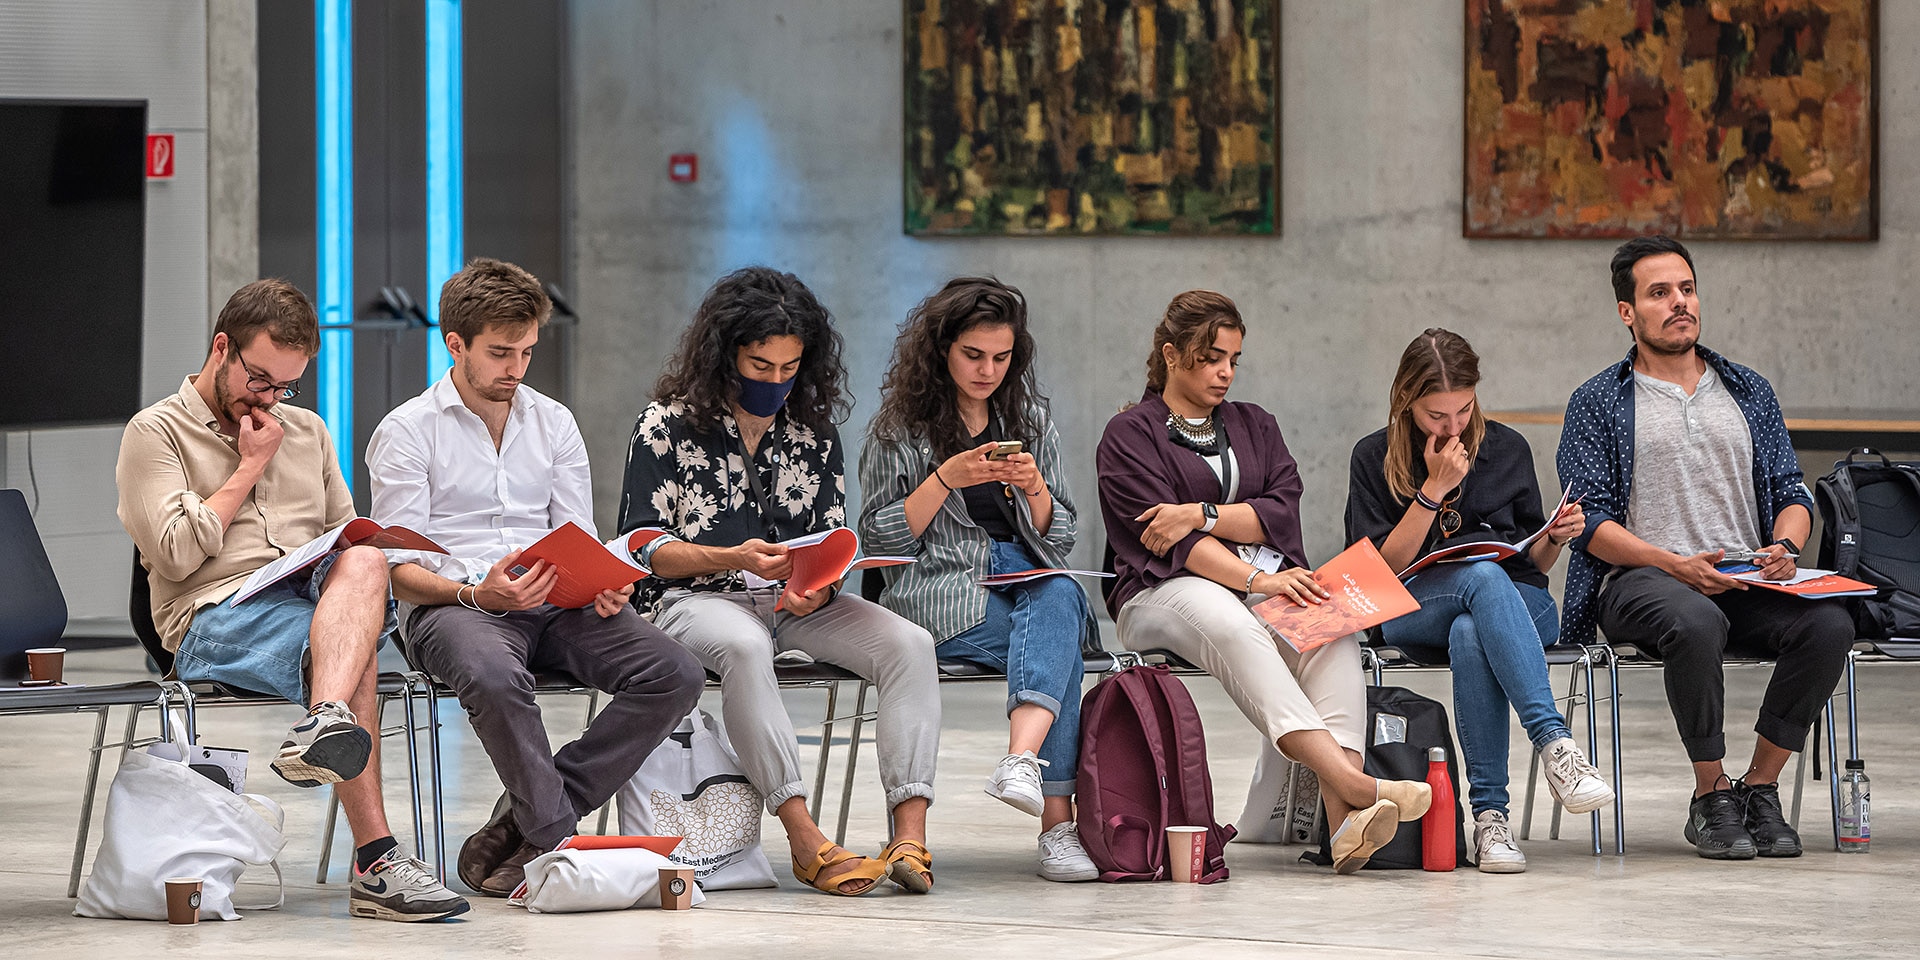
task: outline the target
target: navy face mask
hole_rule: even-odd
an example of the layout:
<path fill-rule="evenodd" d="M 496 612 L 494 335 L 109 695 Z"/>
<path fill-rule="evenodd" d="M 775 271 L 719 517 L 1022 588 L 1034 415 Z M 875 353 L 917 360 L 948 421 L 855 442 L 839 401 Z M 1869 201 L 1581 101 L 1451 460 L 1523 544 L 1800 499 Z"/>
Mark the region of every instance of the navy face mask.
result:
<path fill-rule="evenodd" d="M 798 376 L 779 382 L 769 382 L 751 379 L 738 374 L 738 401 L 741 408 L 750 415 L 757 417 L 770 417 L 776 414 L 786 401 Z"/>

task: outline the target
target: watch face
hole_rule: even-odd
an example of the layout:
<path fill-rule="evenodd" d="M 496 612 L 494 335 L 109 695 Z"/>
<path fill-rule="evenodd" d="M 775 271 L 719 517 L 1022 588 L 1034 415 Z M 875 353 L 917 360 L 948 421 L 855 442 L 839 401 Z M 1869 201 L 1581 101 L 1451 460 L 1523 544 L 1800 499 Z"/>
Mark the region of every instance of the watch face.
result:
<path fill-rule="evenodd" d="M 1216 505 L 1211 503 L 1203 503 L 1202 506 L 1204 516 L 1210 519 L 1216 519 L 1218 516 L 1218 510 Z"/>

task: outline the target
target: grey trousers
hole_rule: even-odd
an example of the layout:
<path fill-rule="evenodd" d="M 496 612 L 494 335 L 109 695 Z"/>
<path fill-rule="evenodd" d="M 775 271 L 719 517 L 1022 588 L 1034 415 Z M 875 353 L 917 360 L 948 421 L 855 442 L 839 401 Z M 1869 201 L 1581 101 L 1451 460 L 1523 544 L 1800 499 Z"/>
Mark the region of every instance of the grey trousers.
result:
<path fill-rule="evenodd" d="M 546 605 L 496 618 L 458 606 L 421 607 L 413 612 L 406 635 L 411 662 L 454 689 L 510 798 L 514 819 L 526 841 L 547 849 L 577 831 L 578 819 L 606 802 L 696 705 L 707 678 L 696 658 L 629 607 L 604 620 L 590 607 L 570 610 Z M 558 671 L 612 696 L 579 738 L 553 753 L 533 692 L 534 672 Z"/>
<path fill-rule="evenodd" d="M 888 809 L 911 797 L 932 798 L 941 716 L 936 659 L 931 635 L 923 628 L 877 605 L 843 592 L 805 618 L 774 610 L 780 589 L 771 587 L 747 591 L 711 592 L 669 590 L 655 622 L 721 678 L 723 726 L 747 776 L 764 797 L 770 814 L 787 799 L 807 796 L 794 728 L 781 700 L 772 659 L 779 652 L 798 649 L 819 661 L 845 668 L 875 683 L 878 694 L 876 743 L 881 779 Z"/>

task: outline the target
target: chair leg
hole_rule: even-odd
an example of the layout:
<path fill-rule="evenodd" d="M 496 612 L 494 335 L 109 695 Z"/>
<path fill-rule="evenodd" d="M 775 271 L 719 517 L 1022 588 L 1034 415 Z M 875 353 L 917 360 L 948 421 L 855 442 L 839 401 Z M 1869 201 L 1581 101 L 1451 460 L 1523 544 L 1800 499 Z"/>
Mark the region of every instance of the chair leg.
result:
<path fill-rule="evenodd" d="M 865 716 L 867 693 L 871 686 L 869 681 L 862 679 L 859 684 L 854 717 L 852 723 L 837 826 L 834 840 L 836 844 L 844 845 L 849 817 L 857 764 L 857 758 Z"/>
<path fill-rule="evenodd" d="M 339 818 L 340 807 L 337 790 L 330 785 L 327 789 L 328 798 L 315 881 L 316 884 L 325 884 L 330 867 L 332 849 L 335 839 L 337 822 Z"/>
<path fill-rule="evenodd" d="M 425 702 L 425 721 L 427 725 L 430 780 L 433 786 L 432 800 L 434 832 L 435 866 L 435 877 L 446 877 L 446 842 L 443 799 L 444 785 L 442 774 L 440 732 L 440 723 L 438 715 L 438 694 L 433 688 L 431 678 L 423 674 L 421 680 L 422 691 Z"/>
<path fill-rule="evenodd" d="M 1830 697 L 1825 706 L 1825 718 L 1827 726 L 1827 754 L 1829 761 L 1828 776 L 1833 843 L 1833 850 L 1838 853 L 1841 849 L 1840 840 L 1840 813 L 1841 809 L 1840 776 L 1837 748 L 1837 732 L 1834 728 L 1834 715 L 1833 702 Z"/>
<path fill-rule="evenodd" d="M 422 786 L 418 753 L 416 719 L 414 709 L 414 680 L 409 676 L 403 680 L 400 696 L 403 709 L 403 735 L 406 741 L 414 845 L 413 854 L 424 863 L 426 859 L 422 796 Z"/>
<path fill-rule="evenodd" d="M 1571 729 L 1573 703 L 1578 694 L 1579 671 L 1576 666 L 1570 670 L 1570 680 L 1569 695 L 1561 714 L 1564 725 Z M 1550 820 L 1549 839 L 1559 840 L 1563 810 L 1557 801 L 1550 804 Z"/>
<path fill-rule="evenodd" d="M 90 831 L 90 825 L 98 779 L 101 752 L 104 748 L 104 739 L 110 708 L 103 706 L 94 710 L 96 717 L 94 738 L 89 754 L 88 772 L 84 789 L 67 896 L 71 900 L 78 895 L 84 856 Z"/>
<path fill-rule="evenodd" d="M 1856 692 L 1856 662 L 1859 655 L 1859 651 L 1849 651 L 1845 664 L 1845 677 L 1848 716 L 1849 748 L 1849 759 L 1860 759 L 1858 729 L 1858 713 Z"/>
<path fill-rule="evenodd" d="M 837 721 L 837 697 L 840 687 L 838 680 L 825 683 L 827 699 L 825 716 L 822 722 L 814 790 L 809 800 L 809 817 L 818 825 L 825 792 L 826 777 L 833 734 Z"/>
<path fill-rule="evenodd" d="M 1807 750 L 1798 751 L 1796 762 L 1796 772 L 1789 823 L 1797 830 L 1801 815 L 1803 792 L 1806 778 Z M 1818 747 L 1817 742 L 1810 746 L 1817 751 Z"/>
<path fill-rule="evenodd" d="M 1584 707 L 1587 733 L 1588 755 L 1590 761 L 1598 756 L 1598 733 L 1596 719 L 1596 707 L 1594 703 L 1595 679 L 1591 654 L 1584 654 L 1576 664 L 1585 683 L 1582 701 Z M 1592 856 L 1602 856 L 1602 818 L 1598 809 L 1590 813 L 1591 847 Z"/>
<path fill-rule="evenodd" d="M 1607 665 L 1609 682 L 1608 700 L 1610 711 L 1610 732 L 1612 777 L 1615 796 L 1613 804 L 1614 822 L 1615 855 L 1624 855 L 1626 851 L 1624 840 L 1624 784 L 1622 774 L 1622 741 L 1620 709 L 1621 694 L 1617 659 L 1609 646 L 1598 645 L 1589 648 L 1589 656 L 1604 656 Z"/>

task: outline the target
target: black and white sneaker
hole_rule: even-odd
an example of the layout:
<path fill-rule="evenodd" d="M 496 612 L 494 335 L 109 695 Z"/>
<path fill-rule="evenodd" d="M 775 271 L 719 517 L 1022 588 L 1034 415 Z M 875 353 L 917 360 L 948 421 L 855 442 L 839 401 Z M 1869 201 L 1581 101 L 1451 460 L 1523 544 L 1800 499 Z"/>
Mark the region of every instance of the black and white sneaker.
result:
<path fill-rule="evenodd" d="M 429 870 L 426 864 L 395 850 L 379 860 L 365 872 L 355 870 L 349 889 L 349 913 L 354 917 L 402 922 L 416 922 L 438 920 L 462 914 L 471 909 L 468 901 L 445 887 Z"/>
<path fill-rule="evenodd" d="M 288 782 L 301 787 L 314 787 L 354 779 L 365 770 L 372 748 L 372 738 L 369 732 L 357 724 L 355 716 L 346 704 L 336 701 L 321 701 L 313 706 L 307 717 L 292 728 L 271 765 L 272 769 Z"/>
<path fill-rule="evenodd" d="M 1734 785 L 1735 794 L 1740 799 L 1744 812 L 1744 824 L 1756 847 L 1759 856 L 1771 858 L 1790 858 L 1802 856 L 1801 838 L 1784 817 L 1777 784 L 1749 784 L 1737 780 Z"/>
<path fill-rule="evenodd" d="M 1755 842 L 1746 829 L 1744 812 L 1741 802 L 1732 789 L 1718 789 L 1691 801 L 1688 821 L 1684 830 L 1685 839 L 1694 845 L 1699 856 L 1709 859 L 1728 860 L 1749 860 L 1756 856 Z"/>

